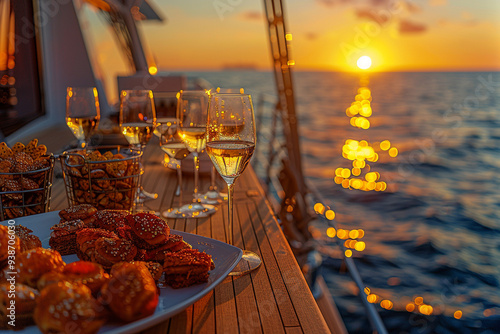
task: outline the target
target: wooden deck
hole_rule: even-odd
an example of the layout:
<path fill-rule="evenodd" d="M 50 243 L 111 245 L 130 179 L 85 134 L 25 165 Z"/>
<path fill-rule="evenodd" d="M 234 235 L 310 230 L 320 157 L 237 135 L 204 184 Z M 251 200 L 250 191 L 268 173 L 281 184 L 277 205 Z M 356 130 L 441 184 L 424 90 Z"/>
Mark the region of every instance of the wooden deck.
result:
<path fill-rule="evenodd" d="M 253 251 L 261 256 L 263 263 L 260 268 L 248 275 L 237 277 L 229 277 L 203 298 L 179 314 L 164 322 L 143 332 L 146 333 L 290 333 L 331 333 L 310 291 L 297 263 L 264 195 L 257 178 L 252 168 L 247 168 L 244 174 L 237 180 L 235 188 L 234 234 L 236 246 Z M 163 154 L 154 138 L 148 146 L 145 155 L 145 171 L 143 185 L 146 190 L 159 193 L 159 198 L 147 203 L 150 209 L 160 211 L 170 208 L 178 199 L 173 195 L 177 185 L 176 173 L 162 165 Z M 209 237 L 222 241 L 226 241 L 224 223 L 227 219 L 227 204 L 222 204 L 213 216 L 202 219 L 169 219 L 167 224 L 174 229 Z M 54 178 L 51 206 L 51 210 L 58 210 L 68 206 L 62 178 Z M 53 130 L 39 135 L 40 143 L 45 143 L 54 153 L 60 148 L 61 138 L 71 139 L 66 130 L 59 128 L 55 137 Z M 184 203 L 192 199 L 193 179 L 192 175 L 185 174 L 183 179 Z M 205 192 L 209 185 L 209 177 L 205 174 L 200 181 L 200 192 Z M 224 188 L 222 180 L 218 178 L 218 186 Z"/>

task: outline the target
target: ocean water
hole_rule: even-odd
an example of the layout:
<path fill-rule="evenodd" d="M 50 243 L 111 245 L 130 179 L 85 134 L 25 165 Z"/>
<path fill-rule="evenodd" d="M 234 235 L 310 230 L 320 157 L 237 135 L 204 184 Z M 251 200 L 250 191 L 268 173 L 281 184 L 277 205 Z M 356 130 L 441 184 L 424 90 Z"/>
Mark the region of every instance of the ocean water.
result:
<path fill-rule="evenodd" d="M 356 239 L 366 244 L 364 251 L 353 250 L 353 256 L 366 286 L 375 297 L 377 309 L 390 333 L 500 333 L 500 161 L 500 73 L 373 73 L 363 77 L 356 73 L 294 72 L 294 81 L 304 166 L 308 181 L 314 184 L 327 199 L 336 216 L 337 227 L 347 230 L 363 229 L 364 237 Z M 379 161 L 369 163 L 372 172 L 376 171 L 387 185 L 386 191 L 366 191 L 345 188 L 334 182 L 336 168 L 352 168 L 352 162 L 342 156 L 342 149 L 347 139 L 367 142 L 374 146 L 385 140 L 398 149 L 398 156 L 392 157 L 385 151 L 379 151 Z M 358 291 L 338 256 L 324 257 L 321 270 L 350 333 L 372 333 L 359 298 L 366 292 Z M 229 71 L 189 73 L 189 77 L 203 77 L 215 86 L 243 88 L 258 100 L 259 96 L 275 96 L 273 74 L 266 72 Z M 355 99 L 361 86 L 370 89 L 372 115 L 368 118 L 371 127 L 362 129 L 351 126 L 346 110 Z M 266 112 L 262 117 L 261 127 L 270 126 L 270 115 Z M 338 251 L 336 243 L 345 241 L 334 237 L 329 244 Z"/>

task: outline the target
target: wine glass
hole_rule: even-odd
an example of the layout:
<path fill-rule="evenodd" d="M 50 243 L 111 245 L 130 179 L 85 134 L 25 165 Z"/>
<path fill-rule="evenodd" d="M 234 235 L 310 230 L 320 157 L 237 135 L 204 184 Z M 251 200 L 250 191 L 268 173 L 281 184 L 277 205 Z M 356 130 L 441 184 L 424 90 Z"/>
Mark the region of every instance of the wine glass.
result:
<path fill-rule="evenodd" d="M 120 116 L 119 121 L 121 130 L 126 139 L 132 147 L 142 152 L 152 136 L 156 123 L 156 115 L 153 100 L 153 94 L 151 90 L 122 90 L 120 96 Z M 136 200 L 137 203 L 141 203 L 147 200 L 157 198 L 158 194 L 144 191 L 141 184 L 143 171 L 141 165 L 141 175 L 139 179 L 139 187 Z"/>
<path fill-rule="evenodd" d="M 98 93 L 96 87 L 67 87 L 66 104 L 66 123 L 71 130 L 78 141 L 78 146 L 82 148 L 87 147 L 88 142 L 92 133 L 98 126 L 100 118 L 100 110 L 98 97 Z"/>
<path fill-rule="evenodd" d="M 182 211 L 182 189 L 181 185 L 182 183 L 181 160 L 187 157 L 190 153 L 184 141 L 180 137 L 178 130 L 178 121 L 168 122 L 162 124 L 163 128 L 160 134 L 160 148 L 169 156 L 170 160 L 176 167 L 178 177 L 179 205 L 177 208 L 171 208 L 163 212 L 162 215 L 167 218 L 182 218 L 186 216 L 186 213 Z"/>
<path fill-rule="evenodd" d="M 207 152 L 218 172 L 228 185 L 228 215 L 227 238 L 229 244 L 233 244 L 233 193 L 234 183 L 247 166 L 254 151 L 256 142 L 256 131 L 251 96 L 247 94 L 227 93 L 213 93 L 210 98 L 210 103 L 207 121 L 207 142 L 206 146 Z M 260 257 L 252 251 L 243 250 L 243 258 L 229 275 L 240 275 L 245 274 L 259 267 L 261 263 Z"/>
<path fill-rule="evenodd" d="M 193 196 L 193 203 L 184 206 L 181 210 L 185 213 L 187 217 L 199 217 L 197 218 L 207 217 L 215 212 L 216 208 L 212 205 L 202 204 L 198 193 L 199 177 L 199 154 L 205 149 L 206 143 L 206 127 L 208 107 L 208 92 L 203 90 L 185 91 L 181 90 L 178 95 L 177 112 L 177 117 L 179 120 L 179 132 L 180 136 L 187 146 L 189 151 L 193 154 L 194 160 L 194 174 L 195 180 Z"/>
<path fill-rule="evenodd" d="M 177 106 L 177 96 L 178 92 L 154 92 L 154 100 L 157 119 L 157 124 L 154 130 L 154 134 L 161 140 L 162 134 L 167 134 L 172 132 L 171 127 L 175 125 L 175 133 L 177 136 L 177 131 L 178 119 L 176 118 Z M 178 184 L 175 192 L 175 196 L 181 196 L 182 173 L 180 167 L 180 162 L 168 154 L 167 155 L 174 166 L 175 165 L 178 172 Z M 170 137 L 166 137 L 165 140 Z"/>
<path fill-rule="evenodd" d="M 201 199 L 200 199 L 203 204 L 219 204 L 223 202 L 223 201 L 227 201 L 228 196 L 227 193 L 220 192 L 218 189 L 215 181 L 216 177 L 216 171 L 215 166 L 212 166 L 211 171 L 211 181 L 209 189 L 205 194 L 201 195 Z M 218 87 L 216 91 L 219 93 L 236 93 L 240 91 L 238 88 L 238 90 L 229 88 L 222 88 Z"/>

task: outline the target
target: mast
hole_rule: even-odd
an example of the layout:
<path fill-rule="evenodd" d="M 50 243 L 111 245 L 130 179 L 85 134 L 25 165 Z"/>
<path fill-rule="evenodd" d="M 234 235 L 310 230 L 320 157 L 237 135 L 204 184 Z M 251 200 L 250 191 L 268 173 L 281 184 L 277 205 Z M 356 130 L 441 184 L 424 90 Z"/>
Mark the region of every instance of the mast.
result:
<path fill-rule="evenodd" d="M 286 141 L 286 147 L 292 170 L 295 172 L 299 189 L 302 194 L 306 194 L 307 190 L 304 178 L 299 140 L 299 136 L 295 106 L 295 101 L 287 40 L 286 36 L 287 34 L 284 17 L 283 0 L 264 0 L 264 4 L 268 25 L 268 29 L 271 51 L 273 58 L 273 64 L 276 84 L 279 98 L 275 110 L 281 115 Z"/>

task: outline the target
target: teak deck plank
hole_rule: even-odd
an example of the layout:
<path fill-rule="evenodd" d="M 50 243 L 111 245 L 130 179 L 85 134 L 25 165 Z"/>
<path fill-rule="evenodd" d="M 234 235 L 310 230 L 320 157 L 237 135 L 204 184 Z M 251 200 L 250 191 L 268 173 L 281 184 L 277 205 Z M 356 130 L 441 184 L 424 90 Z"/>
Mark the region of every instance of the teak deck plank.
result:
<path fill-rule="evenodd" d="M 303 333 L 302 328 L 297 326 L 298 327 L 287 327 L 285 328 L 286 332 L 286 334 L 301 334 Z"/>
<path fill-rule="evenodd" d="M 262 327 L 264 333 L 284 333 L 283 326 L 281 319 L 268 276 L 265 264 L 262 264 L 260 268 L 251 273 L 252 284 L 253 284 Z M 236 211 L 244 241 L 245 249 L 250 250 L 262 257 L 252 224 L 248 222 L 246 205 L 236 205 L 237 210 Z"/>
<path fill-rule="evenodd" d="M 249 224 L 253 225 L 259 240 L 262 257 L 272 286 L 275 299 L 276 299 L 284 326 L 298 326 L 299 324 L 294 308 L 289 296 L 283 279 L 279 273 L 278 266 L 275 257 L 264 230 L 263 229 L 258 214 L 253 205 L 247 205 L 247 213 L 250 220 Z"/>
<path fill-rule="evenodd" d="M 268 238 L 274 241 L 270 243 L 276 258 L 280 272 L 286 285 L 301 326 L 304 332 L 308 333 L 317 330 L 319 324 L 326 329 L 327 327 L 326 323 L 309 289 L 304 289 L 303 284 L 305 283 L 304 278 L 295 259 L 291 256 L 292 252 L 283 234 L 270 210 L 269 204 L 261 193 L 261 197 L 254 197 L 257 209 L 265 228 Z M 250 168 L 248 175 L 256 178 L 254 171 Z"/>
<path fill-rule="evenodd" d="M 239 317 L 237 313 L 237 307 L 235 297 L 235 291 L 233 287 L 233 277 L 228 277 L 214 289 L 215 302 L 216 306 L 216 333 L 238 333 L 238 325 Z M 224 222 L 225 217 L 222 208 L 220 208 L 215 214 L 210 217 L 212 232 L 212 238 L 221 241 L 226 241 L 226 238 Z"/>
<path fill-rule="evenodd" d="M 236 246 L 254 251 L 261 256 L 263 263 L 261 267 L 249 275 L 238 277 L 228 277 L 212 291 L 193 305 L 166 321 L 144 331 L 145 334 L 180 333 L 329 333 L 326 323 L 321 314 L 287 242 L 266 200 L 253 169 L 250 166 L 235 184 L 234 203 L 234 241 Z M 164 167 L 162 163 L 163 155 L 158 146 L 148 146 L 145 152 L 143 164 L 145 169 L 143 184 L 145 190 L 158 193 L 158 199 L 146 202 L 148 209 L 161 212 L 172 206 L 178 206 L 178 198 L 174 195 L 177 185 L 177 175 L 175 171 Z M 173 229 L 206 236 L 226 242 L 227 202 L 218 206 L 218 211 L 209 218 L 191 219 L 167 219 L 168 224 Z M 52 193 L 51 210 L 57 210 L 67 207 L 67 203 L 63 179 L 54 177 Z M 184 204 L 192 202 L 193 197 L 194 179 L 192 174 L 184 172 L 182 185 Z M 200 193 L 204 193 L 210 185 L 210 173 L 203 173 L 200 178 Z M 217 187 L 225 192 L 225 184 L 217 177 Z"/>

